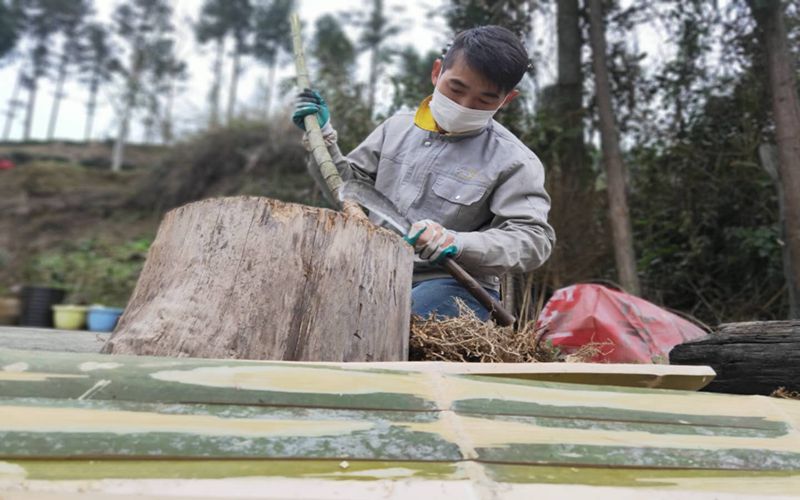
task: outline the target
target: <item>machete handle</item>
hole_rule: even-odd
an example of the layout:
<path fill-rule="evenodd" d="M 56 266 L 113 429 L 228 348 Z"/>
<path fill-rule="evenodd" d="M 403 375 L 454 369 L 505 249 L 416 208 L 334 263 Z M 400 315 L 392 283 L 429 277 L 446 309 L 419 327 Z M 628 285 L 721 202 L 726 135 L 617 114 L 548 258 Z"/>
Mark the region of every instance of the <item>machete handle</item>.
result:
<path fill-rule="evenodd" d="M 501 326 L 509 326 L 514 324 L 516 318 L 508 311 L 475 280 L 472 276 L 450 257 L 443 259 L 442 265 L 445 270 L 457 281 L 463 286 L 485 307 L 489 310 L 493 319 Z"/>

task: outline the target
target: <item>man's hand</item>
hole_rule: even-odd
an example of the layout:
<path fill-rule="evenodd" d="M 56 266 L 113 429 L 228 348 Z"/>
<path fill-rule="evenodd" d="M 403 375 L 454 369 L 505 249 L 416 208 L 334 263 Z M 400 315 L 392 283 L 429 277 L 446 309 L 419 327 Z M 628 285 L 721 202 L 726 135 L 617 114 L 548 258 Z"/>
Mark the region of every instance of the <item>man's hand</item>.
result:
<path fill-rule="evenodd" d="M 460 251 L 460 247 L 458 241 L 457 233 L 446 229 L 438 223 L 431 220 L 426 219 L 414 223 L 404 239 L 413 246 L 422 259 L 430 261 L 435 264 L 437 264 L 447 257 L 456 257 Z"/>
<path fill-rule="evenodd" d="M 293 123 L 305 132 L 304 118 L 308 115 L 316 114 L 320 128 L 324 127 L 329 122 L 330 116 L 330 112 L 326 102 L 318 92 L 309 88 L 305 88 L 302 92 L 297 95 L 295 103 L 295 109 L 292 118 Z"/>

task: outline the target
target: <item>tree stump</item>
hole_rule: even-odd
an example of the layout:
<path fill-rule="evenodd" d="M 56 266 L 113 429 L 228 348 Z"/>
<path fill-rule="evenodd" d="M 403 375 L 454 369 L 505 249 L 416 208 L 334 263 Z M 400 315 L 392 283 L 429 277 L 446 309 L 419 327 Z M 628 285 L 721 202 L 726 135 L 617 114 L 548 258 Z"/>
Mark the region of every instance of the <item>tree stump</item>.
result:
<path fill-rule="evenodd" d="M 685 365 L 709 365 L 717 372 L 717 376 L 704 390 L 715 392 L 742 394 L 771 394 L 776 388 L 783 387 L 792 391 L 800 391 L 800 321 L 772 321 L 760 322 L 732 323 L 720 325 L 717 332 L 703 339 L 675 346 L 670 353 L 670 363 Z"/>
<path fill-rule="evenodd" d="M 103 353 L 222 358 L 339 361 L 401 361 L 407 360 L 413 251 L 399 236 L 361 220 L 333 211 L 255 197 L 237 197 L 198 201 L 168 212 L 161 224 L 136 287 L 116 330 L 103 348 Z"/>

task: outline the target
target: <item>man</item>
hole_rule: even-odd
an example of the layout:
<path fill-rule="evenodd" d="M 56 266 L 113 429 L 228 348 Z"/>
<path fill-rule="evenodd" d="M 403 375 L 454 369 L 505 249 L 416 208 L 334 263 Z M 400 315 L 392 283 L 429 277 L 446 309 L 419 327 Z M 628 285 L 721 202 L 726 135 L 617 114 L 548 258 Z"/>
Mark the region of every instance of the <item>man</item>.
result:
<path fill-rule="evenodd" d="M 412 299 L 412 313 L 425 317 L 432 313 L 446 317 L 456 317 L 459 312 L 454 299 L 461 298 L 481 319 L 488 320 L 489 313 L 460 285 L 436 265 L 445 256 L 451 256 L 466 269 L 495 297 L 499 298 L 499 276 L 509 272 L 518 273 L 531 271 L 544 263 L 551 253 L 556 236 L 547 221 L 549 197 L 544 188 L 544 171 L 540 160 L 526 146 L 492 118 L 497 111 L 512 101 L 519 93 L 515 88 L 526 72 L 529 62 L 524 45 L 508 30 L 498 26 L 485 26 L 464 31 L 457 36 L 442 60 L 435 61 L 432 70 L 433 95 L 423 100 L 416 112 L 399 112 L 386 120 L 345 158 L 336 146 L 336 133 L 330 123 L 327 105 L 318 93 L 307 89 L 300 94 L 292 120 L 303 129 L 304 116 L 316 113 L 334 162 L 345 180 L 355 178 L 369 182 L 395 203 L 401 212 L 414 223 L 406 239 L 416 250 Z"/>

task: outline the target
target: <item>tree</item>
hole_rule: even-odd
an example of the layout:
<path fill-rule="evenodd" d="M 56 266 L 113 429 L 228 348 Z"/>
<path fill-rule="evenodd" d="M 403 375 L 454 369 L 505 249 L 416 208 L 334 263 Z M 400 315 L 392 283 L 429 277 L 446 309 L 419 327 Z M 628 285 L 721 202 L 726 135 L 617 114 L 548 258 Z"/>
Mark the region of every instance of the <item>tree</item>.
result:
<path fill-rule="evenodd" d="M 315 63 L 315 77 L 312 83 L 323 91 L 331 109 L 332 120 L 339 134 L 339 143 L 343 151 L 349 151 L 362 141 L 374 128 L 371 116 L 362 97 L 364 92 L 363 85 L 352 83 L 352 76 L 355 70 L 357 51 L 354 44 L 345 33 L 340 22 L 332 15 L 323 15 L 316 21 L 315 32 L 310 49 L 310 53 Z"/>
<path fill-rule="evenodd" d="M 167 37 L 158 43 L 157 53 L 161 56 L 154 58 L 151 69 L 145 73 L 144 84 L 144 116 L 143 120 L 144 128 L 144 142 L 152 143 L 158 131 L 162 144 L 169 144 L 173 138 L 172 110 L 174 102 L 175 89 L 179 82 L 187 78 L 187 65 L 172 55 L 176 52 L 175 41 Z"/>
<path fill-rule="evenodd" d="M 790 315 L 794 318 L 800 318 L 800 104 L 798 96 L 795 61 L 790 51 L 784 17 L 785 3 L 779 0 L 746 0 L 758 26 L 767 60 L 768 77 L 778 154 L 778 161 L 785 215 L 785 243 L 788 247 L 789 258 L 787 264 L 786 275 L 790 299 Z"/>
<path fill-rule="evenodd" d="M 46 73 L 51 61 L 51 52 L 52 38 L 62 25 L 60 23 L 60 13 L 65 9 L 69 9 L 70 0 L 26 0 L 20 3 L 20 13 L 24 28 L 25 35 L 30 39 L 30 48 L 27 57 L 27 63 L 23 68 L 24 73 L 21 79 L 22 86 L 28 91 L 28 97 L 23 128 L 23 140 L 30 139 L 39 81 Z"/>
<path fill-rule="evenodd" d="M 84 137 L 87 142 L 91 140 L 97 101 L 97 95 L 100 85 L 111 81 L 115 69 L 119 63 L 112 55 L 113 50 L 106 27 L 98 23 L 92 23 L 87 26 L 85 31 L 86 35 L 81 57 L 79 61 L 80 69 L 89 91 L 86 107 L 86 119 L 84 133 Z"/>
<path fill-rule="evenodd" d="M 491 24 L 504 26 L 521 37 L 527 36 L 532 28 L 532 13 L 536 0 L 451 0 L 445 14 L 448 25 L 454 33 L 471 28 Z"/>
<path fill-rule="evenodd" d="M 209 126 L 214 127 L 219 126 L 219 101 L 221 88 L 225 42 L 228 31 L 225 20 L 225 10 L 226 0 L 205 0 L 201 10 L 200 17 L 195 27 L 195 37 L 201 45 L 214 41 L 215 45 L 215 57 L 212 66 L 213 77 L 212 84 L 208 97 L 210 110 L 209 119 Z"/>
<path fill-rule="evenodd" d="M 57 24 L 56 29 L 61 35 L 62 41 L 59 54 L 56 73 L 56 89 L 52 106 L 47 135 L 48 141 L 53 139 L 61 101 L 64 96 L 64 84 L 66 80 L 69 66 L 77 62 L 83 50 L 82 39 L 85 34 L 84 27 L 85 21 L 91 11 L 91 5 L 90 0 L 66 0 L 59 2 L 60 8 L 52 10 L 53 21 Z"/>
<path fill-rule="evenodd" d="M 625 173 L 625 165 L 623 161 L 614 115 L 606 54 L 606 43 L 602 0 L 587 0 L 590 20 L 590 35 L 593 58 L 593 67 L 595 78 L 595 88 L 604 164 L 607 178 L 607 188 L 609 204 L 609 219 L 612 231 L 612 237 L 618 278 L 623 288 L 637 296 L 640 292 L 639 280 L 636 270 L 636 263 L 631 224 L 627 200 Z"/>
<path fill-rule="evenodd" d="M 112 170 L 117 172 L 121 169 L 124 156 L 124 149 L 129 133 L 130 123 L 133 113 L 145 94 L 142 87 L 147 72 L 152 71 L 164 60 L 174 59 L 172 53 L 164 52 L 172 49 L 172 44 L 168 42 L 174 29 L 171 22 L 172 10 L 166 0 L 133 0 L 128 3 L 121 4 L 114 13 L 115 30 L 121 42 L 127 45 L 127 63 L 121 61 L 116 71 L 122 78 L 122 95 L 118 110 L 119 129 L 112 154 Z"/>
<path fill-rule="evenodd" d="M 360 23 L 363 29 L 360 39 L 360 46 L 362 50 L 368 51 L 370 56 L 369 69 L 369 77 L 367 89 L 367 108 L 371 117 L 374 113 L 376 88 L 379 80 L 383 75 L 385 67 L 392 59 L 393 51 L 387 45 L 388 40 L 400 32 L 400 26 L 392 23 L 386 14 L 383 0 L 372 0 L 372 9 L 367 19 Z"/>
<path fill-rule="evenodd" d="M 268 66 L 267 91 L 265 109 L 265 115 L 269 119 L 275 88 L 275 81 L 276 71 L 279 64 L 281 53 L 292 53 L 289 16 L 295 9 L 295 0 L 260 0 L 256 3 L 254 12 L 255 34 L 252 52 L 254 57 Z"/>
<path fill-rule="evenodd" d="M 0 0 L 0 64 L 11 55 L 19 40 L 23 25 L 23 14 L 19 2 L 12 0 L 13 1 Z M 23 74 L 21 71 L 15 80 L 13 89 L 7 105 L 5 121 L 3 131 L 3 141 L 8 140 L 17 109 L 20 105 L 19 96 L 20 87 L 23 82 Z"/>
<path fill-rule="evenodd" d="M 399 64 L 396 72 L 391 78 L 394 89 L 393 103 L 390 111 L 395 111 L 403 106 L 415 108 L 423 98 L 431 94 L 431 86 L 430 71 L 434 61 L 441 57 L 441 53 L 433 50 L 421 55 L 414 47 L 409 46 L 399 52 Z"/>
<path fill-rule="evenodd" d="M 226 18 L 228 30 L 233 39 L 233 49 L 231 65 L 231 79 L 229 91 L 227 114 L 226 120 L 229 125 L 234 119 L 239 79 L 242 71 L 241 58 L 249 51 L 249 38 L 252 32 L 252 24 L 251 20 L 252 12 L 252 5 L 249 0 L 227 0 Z"/>
<path fill-rule="evenodd" d="M 6 0 L 0 0 L 0 61 L 13 50 L 19 38 L 19 12 L 15 5 Z"/>

